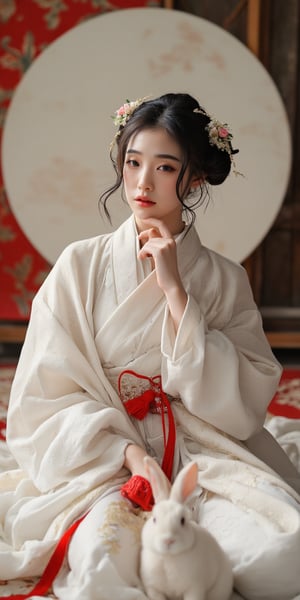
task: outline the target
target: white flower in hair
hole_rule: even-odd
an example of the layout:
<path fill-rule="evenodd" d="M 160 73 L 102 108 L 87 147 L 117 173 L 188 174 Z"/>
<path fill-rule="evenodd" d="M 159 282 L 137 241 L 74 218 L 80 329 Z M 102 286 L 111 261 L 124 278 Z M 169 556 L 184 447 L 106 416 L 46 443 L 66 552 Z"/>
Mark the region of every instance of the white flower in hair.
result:
<path fill-rule="evenodd" d="M 219 150 L 227 152 L 234 168 L 233 172 L 237 175 L 244 175 L 236 170 L 235 163 L 233 159 L 233 155 L 239 152 L 237 149 L 233 149 L 232 144 L 233 136 L 227 123 L 223 123 L 215 118 L 213 118 L 205 111 L 199 108 L 195 108 L 193 112 L 205 115 L 210 119 L 208 123 L 205 128 L 208 134 L 209 144 L 212 146 L 216 146 Z"/>
<path fill-rule="evenodd" d="M 205 129 L 208 133 L 209 139 L 209 143 L 212 145 L 216 145 L 220 150 L 225 151 L 229 154 L 232 154 L 232 150 L 231 141 L 233 137 L 231 131 L 230 133 L 229 127 L 226 123 L 222 123 L 216 119 L 211 119 Z"/>
<path fill-rule="evenodd" d="M 118 129 L 110 145 L 111 152 L 117 139 L 121 132 L 120 128 L 125 126 L 127 122 L 134 112 L 143 102 L 150 97 L 145 97 L 132 101 L 126 100 L 126 102 L 117 109 L 112 117 L 113 121 L 115 125 Z"/>
<path fill-rule="evenodd" d="M 116 110 L 114 115 L 112 116 L 114 123 L 117 127 L 124 126 L 138 106 L 144 102 L 145 98 L 141 98 L 143 99 L 138 99 L 134 101 L 132 101 L 126 100 L 126 101 L 120 108 Z"/>
<path fill-rule="evenodd" d="M 227 123 L 222 123 L 215 118 L 213 118 L 207 113 L 204 110 L 196 108 L 193 112 L 205 115 L 210 119 L 209 123 L 207 124 L 205 128 L 208 133 L 209 141 L 210 145 L 217 146 L 220 150 L 225 151 L 230 155 L 234 153 L 231 142 L 233 138 L 232 134 Z"/>

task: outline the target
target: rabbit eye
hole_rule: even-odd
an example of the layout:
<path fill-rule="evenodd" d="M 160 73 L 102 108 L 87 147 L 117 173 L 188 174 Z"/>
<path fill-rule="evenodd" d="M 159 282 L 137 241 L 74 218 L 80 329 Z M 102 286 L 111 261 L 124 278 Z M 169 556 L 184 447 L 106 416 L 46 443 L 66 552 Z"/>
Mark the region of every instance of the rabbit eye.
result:
<path fill-rule="evenodd" d="M 153 523 L 156 523 L 156 517 L 153 517 Z"/>
<path fill-rule="evenodd" d="M 182 517 L 180 523 L 181 521 L 181 525 L 184 526 L 185 524 L 185 517 Z"/>

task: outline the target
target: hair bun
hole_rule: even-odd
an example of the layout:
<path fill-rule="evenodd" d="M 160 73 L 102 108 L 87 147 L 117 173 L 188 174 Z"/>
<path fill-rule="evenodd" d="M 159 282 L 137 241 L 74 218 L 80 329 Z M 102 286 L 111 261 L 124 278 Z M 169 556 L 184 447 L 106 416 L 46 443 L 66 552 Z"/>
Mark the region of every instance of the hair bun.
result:
<path fill-rule="evenodd" d="M 232 166 L 232 161 L 228 153 L 217 148 L 209 145 L 209 147 L 207 150 L 207 158 L 204 166 L 206 174 L 206 181 L 211 185 L 218 185 L 222 184 L 229 174 Z"/>

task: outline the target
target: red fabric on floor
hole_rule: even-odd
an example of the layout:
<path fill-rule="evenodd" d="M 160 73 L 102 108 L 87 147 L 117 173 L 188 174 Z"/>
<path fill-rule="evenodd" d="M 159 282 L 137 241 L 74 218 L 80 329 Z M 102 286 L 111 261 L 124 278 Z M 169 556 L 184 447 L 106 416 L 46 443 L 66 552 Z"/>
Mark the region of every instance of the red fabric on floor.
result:
<path fill-rule="evenodd" d="M 281 416 L 291 418 L 300 419 L 300 369 L 284 369 L 279 385 L 278 390 L 270 404 L 268 410 L 269 413 L 275 416 Z"/>

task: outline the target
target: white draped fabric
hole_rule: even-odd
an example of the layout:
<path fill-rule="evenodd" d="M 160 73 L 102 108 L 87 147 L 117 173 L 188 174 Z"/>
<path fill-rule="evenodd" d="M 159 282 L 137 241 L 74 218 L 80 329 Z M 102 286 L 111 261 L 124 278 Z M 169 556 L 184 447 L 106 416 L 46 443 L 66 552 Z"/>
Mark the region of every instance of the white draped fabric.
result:
<path fill-rule="evenodd" d="M 150 377 L 161 374 L 163 390 L 169 395 L 177 429 L 173 476 L 188 460 L 196 460 L 199 470 L 199 493 L 195 502 L 195 514 L 216 536 L 231 558 L 238 591 L 247 599 L 290 600 L 300 593 L 300 497 L 294 489 L 297 480 L 284 481 L 272 468 L 272 443 L 264 445 L 264 462 L 247 449 L 248 438 L 260 440 L 267 407 L 276 390 L 281 370 L 268 345 L 244 268 L 203 247 L 193 227 L 176 238 L 179 268 L 188 296 L 188 302 L 176 336 L 173 328 L 164 295 L 156 283 L 155 271 L 137 259 L 138 245 L 134 221 L 131 216 L 116 232 L 72 244 L 63 252 L 33 302 L 31 319 L 12 388 L 8 416 L 7 441 L 17 467 L 0 475 L 0 519 L 2 540 L 0 544 L 0 579 L 37 575 L 42 572 L 58 539 L 71 522 L 93 506 L 72 540 L 69 556 L 54 586 L 56 594 L 64 600 L 145 599 L 137 578 L 138 534 L 144 518 L 119 496 L 120 487 L 129 477 L 123 466 L 125 448 L 130 441 L 141 445 L 160 462 L 164 451 L 161 416 L 151 413 L 141 422 L 128 417 L 118 392 L 118 377 L 125 368 Z M 113 515 L 119 538 L 118 545 L 106 546 L 112 535 L 108 525 Z M 124 384 L 124 395 L 138 388 L 139 381 L 129 377 Z"/>

